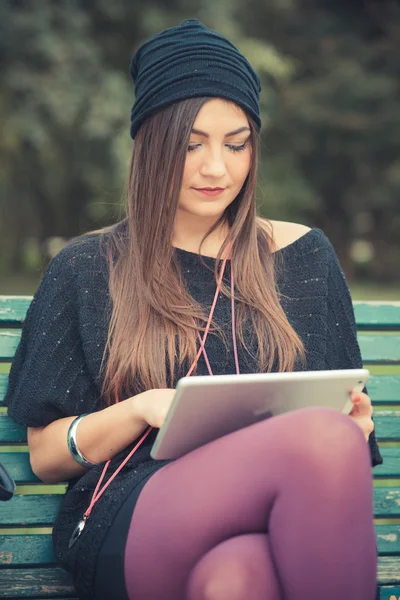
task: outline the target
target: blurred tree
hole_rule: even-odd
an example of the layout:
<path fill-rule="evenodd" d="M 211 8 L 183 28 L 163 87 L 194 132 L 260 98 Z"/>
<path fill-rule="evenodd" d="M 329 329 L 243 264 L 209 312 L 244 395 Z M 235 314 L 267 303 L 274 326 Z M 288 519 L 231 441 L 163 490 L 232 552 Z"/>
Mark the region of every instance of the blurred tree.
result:
<path fill-rule="evenodd" d="M 313 0 L 276 0 L 268 3 L 250 0 L 237 11 L 237 20 L 258 39 L 266 40 L 294 64 L 290 80 L 276 79 L 277 88 L 274 109 L 263 138 L 268 151 L 264 155 L 263 181 L 268 194 L 264 204 L 267 212 L 272 209 L 273 214 L 314 223 L 323 228 L 340 249 L 341 258 L 348 274 L 353 272 L 350 248 L 354 240 L 360 237 L 373 243 L 374 254 L 371 258 L 370 273 L 375 279 L 388 280 L 395 276 L 400 262 L 400 113 L 398 109 L 400 92 L 398 41 L 400 32 L 400 7 L 390 2 L 381 4 L 381 11 L 376 3 L 359 1 L 354 3 Z M 359 214 L 369 214 L 368 227 L 359 228 Z"/>
<path fill-rule="evenodd" d="M 365 275 L 381 281 L 396 278 L 400 259 L 400 213 L 399 209 L 400 171 L 399 54 L 396 41 L 399 37 L 400 17 L 398 4 L 391 0 L 359 0 L 349 3 L 344 0 L 252 0 L 194 0 L 189 5 L 183 0 L 128 2 L 124 0 L 22 0 L 0 4 L 0 183 L 0 269 L 23 269 L 23 241 L 34 235 L 43 244 L 51 236 L 69 237 L 117 219 L 130 154 L 129 115 L 134 97 L 128 70 L 131 53 L 149 36 L 193 16 L 229 37 L 244 52 L 260 74 L 263 86 L 261 105 L 263 123 L 259 199 L 263 215 L 273 218 L 292 220 L 322 227 L 337 247 L 347 274 Z"/>
<path fill-rule="evenodd" d="M 51 236 L 71 237 L 101 219 L 110 220 L 110 214 L 115 208 L 120 192 L 119 145 L 125 145 L 127 156 L 130 144 L 125 127 L 131 99 L 128 83 L 116 70 L 104 69 L 102 47 L 93 40 L 89 15 L 81 9 L 78 2 L 52 2 L 47 0 L 2 5 L 0 19 L 2 82 L 0 95 L 2 126 L 2 135 L 0 139 L 0 176 L 3 187 L 1 202 L 2 221 L 1 256 L 7 257 L 14 270 L 21 261 L 22 240 L 34 234 L 42 244 Z"/>

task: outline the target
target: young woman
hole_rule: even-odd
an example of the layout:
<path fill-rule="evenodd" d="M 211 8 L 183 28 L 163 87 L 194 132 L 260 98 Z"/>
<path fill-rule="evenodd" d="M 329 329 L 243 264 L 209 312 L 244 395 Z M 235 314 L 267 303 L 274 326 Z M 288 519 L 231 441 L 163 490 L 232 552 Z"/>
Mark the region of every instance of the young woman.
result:
<path fill-rule="evenodd" d="M 252 425 L 208 444 L 174 461 L 153 461 L 149 450 L 170 406 L 178 378 L 190 375 L 354 368 L 362 366 L 350 294 L 333 247 L 322 230 L 258 217 L 256 202 L 260 82 L 250 64 L 228 40 L 193 19 L 148 39 L 133 56 L 131 71 L 137 91 L 131 118 L 133 149 L 125 219 L 106 229 L 72 239 L 50 263 L 29 309 L 11 371 L 7 399 L 10 417 L 27 426 L 32 468 L 43 482 L 70 481 L 53 533 L 57 560 L 71 572 L 80 598 L 154 600 L 300 600 L 373 600 L 377 580 L 371 467 L 382 463 L 373 428 L 371 401 L 366 393 L 352 395 L 354 407 L 350 416 L 323 407 L 300 410 Z M 224 270 L 220 291 L 217 285 L 220 270 Z"/>

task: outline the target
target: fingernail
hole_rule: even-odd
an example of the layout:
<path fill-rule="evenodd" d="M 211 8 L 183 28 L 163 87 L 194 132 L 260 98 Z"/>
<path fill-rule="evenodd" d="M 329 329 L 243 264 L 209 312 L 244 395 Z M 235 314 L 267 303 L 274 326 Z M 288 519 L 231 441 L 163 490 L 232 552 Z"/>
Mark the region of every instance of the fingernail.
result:
<path fill-rule="evenodd" d="M 360 396 L 356 396 L 353 398 L 353 402 L 357 403 L 358 402 L 361 400 Z"/>

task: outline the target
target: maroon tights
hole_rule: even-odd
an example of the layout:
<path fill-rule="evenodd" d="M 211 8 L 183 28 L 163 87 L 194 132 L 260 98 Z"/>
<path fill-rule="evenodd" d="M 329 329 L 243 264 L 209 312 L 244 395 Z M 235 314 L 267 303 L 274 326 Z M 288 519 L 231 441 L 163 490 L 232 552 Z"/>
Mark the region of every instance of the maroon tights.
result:
<path fill-rule="evenodd" d="M 125 576 L 130 600 L 371 600 L 375 597 L 377 557 L 373 515 L 373 491 L 369 449 L 361 429 L 347 416 L 328 408 L 307 408 L 269 419 L 230 434 L 206 445 L 165 466 L 153 475 L 142 490 L 133 513 L 125 553 Z"/>

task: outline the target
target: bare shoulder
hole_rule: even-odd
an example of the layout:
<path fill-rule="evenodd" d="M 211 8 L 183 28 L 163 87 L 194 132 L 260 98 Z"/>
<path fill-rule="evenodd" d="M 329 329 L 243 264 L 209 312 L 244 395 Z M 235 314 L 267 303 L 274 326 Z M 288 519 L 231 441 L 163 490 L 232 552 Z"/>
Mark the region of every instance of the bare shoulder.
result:
<path fill-rule="evenodd" d="M 278 250 L 293 243 L 311 230 L 311 228 L 302 224 L 282 221 L 278 221 L 262 218 L 258 218 L 259 223 L 273 239 L 276 248 L 274 249 Z"/>

